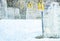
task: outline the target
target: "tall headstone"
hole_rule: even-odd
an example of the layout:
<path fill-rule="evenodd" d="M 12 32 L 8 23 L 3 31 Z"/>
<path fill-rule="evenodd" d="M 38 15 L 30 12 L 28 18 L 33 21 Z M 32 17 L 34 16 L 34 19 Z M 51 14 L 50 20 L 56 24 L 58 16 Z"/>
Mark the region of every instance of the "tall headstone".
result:
<path fill-rule="evenodd" d="M 1 10 L 2 12 L 0 13 L 4 15 L 1 16 L 4 16 L 0 18 L 4 19 L 2 18 L 7 18 L 7 1 L 5 0 L 1 0 L 1 8 L 2 6 Z"/>
<path fill-rule="evenodd" d="M 44 36 L 47 37 L 53 38 L 60 37 L 60 18 L 59 20 L 60 16 L 60 12 L 59 14 L 60 8 L 60 7 L 58 3 L 54 2 L 52 2 L 49 9 L 47 10 L 49 11 L 45 14 L 44 15 Z"/>
<path fill-rule="evenodd" d="M 2 11 L 1 8 L 2 10 L 1 4 L 1 0 L 0 1 L 0 20 L 2 15 L 1 13 Z"/>

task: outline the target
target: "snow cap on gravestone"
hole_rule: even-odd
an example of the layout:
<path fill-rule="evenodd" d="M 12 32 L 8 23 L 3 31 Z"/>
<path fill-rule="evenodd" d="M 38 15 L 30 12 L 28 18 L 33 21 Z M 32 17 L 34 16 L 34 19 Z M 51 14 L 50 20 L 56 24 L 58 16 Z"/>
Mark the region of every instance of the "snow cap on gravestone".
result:
<path fill-rule="evenodd" d="M 50 6 L 53 7 L 58 7 L 59 5 L 59 3 L 57 2 L 52 2 Z"/>

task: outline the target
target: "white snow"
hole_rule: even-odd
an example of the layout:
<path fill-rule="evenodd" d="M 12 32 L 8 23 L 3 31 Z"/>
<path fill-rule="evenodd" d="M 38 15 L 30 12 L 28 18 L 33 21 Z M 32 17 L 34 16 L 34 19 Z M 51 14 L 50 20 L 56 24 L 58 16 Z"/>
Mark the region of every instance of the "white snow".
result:
<path fill-rule="evenodd" d="M 60 41 L 60 39 L 53 39 L 45 38 L 39 39 L 35 39 L 35 37 L 41 35 L 42 33 L 42 29 L 41 25 L 42 27 L 41 20 L 0 20 L 0 41 Z"/>
<path fill-rule="evenodd" d="M 37 36 L 40 36 L 42 33 L 42 26 L 41 28 L 42 24 L 41 26 L 41 20 L 0 20 L 0 41 L 4 41 L 2 40 L 7 41 L 23 41 L 34 38 Z"/>

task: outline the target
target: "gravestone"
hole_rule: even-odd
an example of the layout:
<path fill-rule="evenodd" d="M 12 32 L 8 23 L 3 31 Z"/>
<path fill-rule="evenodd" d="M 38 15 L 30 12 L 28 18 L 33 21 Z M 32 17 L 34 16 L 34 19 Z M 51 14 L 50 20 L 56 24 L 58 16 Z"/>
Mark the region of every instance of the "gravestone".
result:
<path fill-rule="evenodd" d="M 7 18 L 7 4 L 6 0 L 0 0 L 0 19 Z"/>
<path fill-rule="evenodd" d="M 59 20 L 60 16 L 60 7 L 58 3 L 54 2 L 52 2 L 49 8 L 47 13 L 45 14 L 44 15 L 44 35 L 45 37 L 56 38 L 60 37 L 60 18 Z"/>

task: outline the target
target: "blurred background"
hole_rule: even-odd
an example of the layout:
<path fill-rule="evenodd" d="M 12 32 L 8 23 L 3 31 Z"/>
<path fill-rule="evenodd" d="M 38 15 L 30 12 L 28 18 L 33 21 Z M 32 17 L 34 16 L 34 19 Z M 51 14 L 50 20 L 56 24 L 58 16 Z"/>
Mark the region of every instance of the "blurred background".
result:
<path fill-rule="evenodd" d="M 40 6 L 41 4 L 39 5 L 39 2 L 40 0 L 0 0 L 0 19 L 41 19 L 41 11 L 38 9 L 38 6 Z M 49 7 L 52 7 L 48 5 L 51 5 L 54 2 L 60 4 L 60 0 L 44 0 L 42 2 L 44 4 L 44 7 L 43 8 L 44 8 L 44 11 L 43 11 L 45 15 L 46 13 L 49 10 Z M 53 6 L 52 6 L 53 7 Z M 57 8 L 57 7 L 56 8 Z M 53 9 L 53 8 L 52 9 Z"/>

